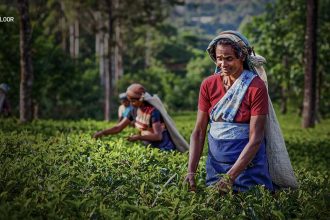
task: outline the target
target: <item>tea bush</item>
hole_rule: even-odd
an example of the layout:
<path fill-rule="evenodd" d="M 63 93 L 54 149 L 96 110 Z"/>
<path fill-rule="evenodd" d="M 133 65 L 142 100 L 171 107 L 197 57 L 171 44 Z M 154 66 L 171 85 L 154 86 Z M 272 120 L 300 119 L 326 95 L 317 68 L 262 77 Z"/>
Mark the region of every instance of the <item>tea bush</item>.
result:
<path fill-rule="evenodd" d="M 290 218 L 305 219 L 327 219 L 330 214 L 329 164 L 330 160 L 330 120 L 325 120 L 315 128 L 304 130 L 299 127 L 300 119 L 291 115 L 279 117 L 293 166 L 299 182 L 299 189 L 278 191 L 274 195 L 261 187 L 257 187 L 246 193 L 220 195 L 211 188 L 205 188 L 205 165 L 207 146 L 204 150 L 197 175 L 198 191 L 193 193 L 187 191 L 187 186 L 182 182 L 186 172 L 188 153 L 163 152 L 156 149 L 144 147 L 140 144 L 126 141 L 125 137 L 136 131 L 130 127 L 120 134 L 106 137 L 101 140 L 95 140 L 90 137 L 96 131 L 114 124 L 89 120 L 73 121 L 62 121 L 42 120 L 26 125 L 20 125 L 16 119 L 0 119 L 0 219 L 7 219 L 89 219 L 225 219 L 229 218 L 240 219 L 286 219 Z M 195 121 L 195 113 L 186 113 L 174 118 L 178 128 L 188 140 Z M 166 185 L 165 184 L 170 178 L 174 178 Z"/>

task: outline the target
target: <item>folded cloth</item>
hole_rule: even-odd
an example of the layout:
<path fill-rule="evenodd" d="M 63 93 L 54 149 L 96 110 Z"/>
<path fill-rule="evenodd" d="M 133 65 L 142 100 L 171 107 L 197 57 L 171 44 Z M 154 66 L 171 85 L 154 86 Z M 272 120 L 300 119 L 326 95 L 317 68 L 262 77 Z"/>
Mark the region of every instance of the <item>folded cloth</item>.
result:
<path fill-rule="evenodd" d="M 189 150 L 189 145 L 185 139 L 182 136 L 177 129 L 174 122 L 168 114 L 162 102 L 157 95 L 155 95 L 151 96 L 147 91 L 144 95 L 144 101 L 146 101 L 153 106 L 159 110 L 162 116 L 167 129 L 171 137 L 171 138 L 175 145 L 178 151 L 183 152 Z"/>
<path fill-rule="evenodd" d="M 269 167 L 269 171 L 273 182 L 278 186 L 284 188 L 298 188 L 298 183 L 295 176 L 290 160 L 286 147 L 282 132 L 281 131 L 279 123 L 277 119 L 275 111 L 273 107 L 272 102 L 268 95 L 269 114 L 268 112 L 265 128 L 266 150 Z M 255 70 L 259 76 L 264 82 L 268 90 L 267 75 L 262 65 L 265 60 L 262 56 L 256 55 L 256 56 L 250 56 L 256 59 L 254 60 L 259 60 L 258 65 L 255 62 Z"/>

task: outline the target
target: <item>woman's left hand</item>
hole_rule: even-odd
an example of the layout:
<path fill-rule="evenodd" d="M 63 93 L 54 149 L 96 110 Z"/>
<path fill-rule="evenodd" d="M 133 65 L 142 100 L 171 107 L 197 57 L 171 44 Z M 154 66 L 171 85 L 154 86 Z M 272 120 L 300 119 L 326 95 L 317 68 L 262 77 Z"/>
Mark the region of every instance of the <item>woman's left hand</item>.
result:
<path fill-rule="evenodd" d="M 140 137 L 140 135 L 133 135 L 128 137 L 127 136 L 127 140 L 133 142 L 138 141 Z"/>
<path fill-rule="evenodd" d="M 232 189 L 233 181 L 228 177 L 225 176 L 223 177 L 217 182 L 215 186 L 218 191 L 223 194 L 227 193 Z"/>

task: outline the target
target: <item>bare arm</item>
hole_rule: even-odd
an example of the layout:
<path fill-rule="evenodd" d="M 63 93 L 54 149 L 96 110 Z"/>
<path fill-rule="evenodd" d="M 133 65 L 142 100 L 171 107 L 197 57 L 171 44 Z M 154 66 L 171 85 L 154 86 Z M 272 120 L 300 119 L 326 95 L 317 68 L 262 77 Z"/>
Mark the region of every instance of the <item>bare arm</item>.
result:
<path fill-rule="evenodd" d="M 139 140 L 146 141 L 161 141 L 163 137 L 162 134 L 163 129 L 161 124 L 158 120 L 158 122 L 155 122 L 152 124 L 153 132 L 149 132 L 141 135 L 135 135 L 128 137 L 128 140 L 131 141 L 135 141 Z"/>
<path fill-rule="evenodd" d="M 122 105 L 120 105 L 118 109 L 118 113 L 117 111 L 118 117 L 118 123 L 123 119 L 123 115 L 122 117 L 124 110 L 123 112 Z"/>
<path fill-rule="evenodd" d="M 262 142 L 264 138 L 264 132 L 266 119 L 266 115 L 259 115 L 257 116 L 251 116 L 250 122 L 250 126 L 249 141 L 239 156 L 237 160 L 232 167 L 228 172 L 229 176 L 232 181 L 234 181 L 238 176 L 247 166 L 253 159 L 258 151 Z"/>
<path fill-rule="evenodd" d="M 198 110 L 196 122 L 195 127 L 192 133 L 190 140 L 189 162 L 188 165 L 188 174 L 186 178 L 186 181 L 188 181 L 191 189 L 192 190 L 194 191 L 196 186 L 194 178 L 194 175 L 197 169 L 198 165 L 203 149 L 205 138 L 207 128 L 209 119 L 209 117 L 208 113 Z"/>
<path fill-rule="evenodd" d="M 98 138 L 106 135 L 116 134 L 120 132 L 126 127 L 130 124 L 130 120 L 128 118 L 124 118 L 124 119 L 114 126 L 108 129 L 103 130 L 95 133 L 93 136 L 94 138 Z"/>

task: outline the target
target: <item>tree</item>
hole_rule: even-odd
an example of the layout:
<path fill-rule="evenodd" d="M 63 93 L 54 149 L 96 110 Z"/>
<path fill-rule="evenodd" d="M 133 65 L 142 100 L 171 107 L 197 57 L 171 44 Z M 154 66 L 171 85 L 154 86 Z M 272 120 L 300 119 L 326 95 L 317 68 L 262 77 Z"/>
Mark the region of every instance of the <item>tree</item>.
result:
<path fill-rule="evenodd" d="M 245 25 L 243 29 L 249 40 L 254 44 L 256 52 L 264 56 L 267 60 L 267 71 L 269 75 L 270 94 L 275 101 L 278 97 L 279 91 L 285 91 L 281 88 L 286 88 L 287 99 L 289 104 L 299 110 L 299 115 L 302 116 L 304 92 L 304 47 L 306 27 L 306 10 L 307 5 L 305 0 L 294 0 L 290 1 L 278 0 L 268 7 L 266 13 L 253 19 L 253 21 Z M 328 73 L 330 68 L 329 58 L 330 54 L 330 32 L 328 31 L 330 27 L 330 15 L 326 12 L 330 6 L 330 0 L 319 0 L 318 3 L 319 8 L 316 12 L 317 25 L 316 32 L 317 38 L 314 42 L 317 47 L 317 63 L 314 67 L 316 70 L 316 87 L 318 88 L 316 94 L 315 113 L 318 117 L 317 120 L 324 116 L 329 116 L 330 101 L 330 86 L 329 82 L 330 78 Z M 286 93 L 282 92 L 281 100 L 281 104 L 284 103 L 282 97 Z"/>
<path fill-rule="evenodd" d="M 317 11 L 318 0 L 306 0 L 307 4 L 306 19 L 305 47 L 304 53 L 305 55 L 304 63 L 305 67 L 304 90 L 303 113 L 303 117 L 302 126 L 305 128 L 314 127 L 315 123 L 316 109 L 316 84 L 317 78 L 316 73 L 317 51 L 316 40 L 317 42 L 317 15 L 318 9 Z"/>
<path fill-rule="evenodd" d="M 121 58 L 122 54 L 119 47 L 123 48 L 123 41 L 121 38 L 123 31 L 121 28 L 128 27 L 143 26 L 152 27 L 163 21 L 167 16 L 169 8 L 173 5 L 179 3 L 174 0 L 168 0 L 164 1 L 160 0 L 154 1 L 148 1 L 144 0 L 134 1 L 134 5 L 130 0 L 123 1 L 113 0 L 103 0 L 105 1 L 98 4 L 103 4 L 107 7 L 103 7 L 104 13 L 107 17 L 107 31 L 108 41 L 107 48 L 103 49 L 109 53 L 104 64 L 106 64 L 104 78 L 104 120 L 110 120 L 111 101 L 114 93 L 115 80 L 118 79 L 121 71 L 120 66 L 123 62 Z M 145 56 L 146 64 L 150 63 L 151 52 L 150 45 L 151 32 L 147 30 L 145 33 L 146 38 L 145 41 Z M 128 38 L 131 38 L 131 30 L 126 31 Z M 117 26 L 120 25 L 121 29 Z"/>
<path fill-rule="evenodd" d="M 269 85 L 270 83 L 269 92 L 273 100 L 279 99 L 281 107 L 281 113 L 285 115 L 288 103 L 291 102 L 295 107 L 299 106 L 302 101 L 301 98 L 303 75 L 303 62 L 302 58 L 303 50 L 302 46 L 304 41 L 303 35 L 305 23 L 303 22 L 305 17 L 305 7 L 304 0 L 297 0 L 291 1 L 279 0 L 272 4 L 268 5 L 266 13 L 253 19 L 253 21 L 245 25 L 242 29 L 254 47 L 256 52 L 265 57 L 267 61 L 266 68 L 268 75 Z"/>
<path fill-rule="evenodd" d="M 115 38 L 114 64 L 115 69 L 114 73 L 115 73 L 114 81 L 117 82 L 123 75 L 123 45 L 124 47 L 122 28 L 123 30 L 122 23 L 122 18 L 118 17 L 115 21 Z M 120 0 L 115 0 L 114 6 L 116 11 L 117 10 L 120 9 Z"/>
<path fill-rule="evenodd" d="M 112 58 L 114 30 L 113 29 L 114 20 L 113 13 L 113 2 L 112 0 L 108 0 L 106 1 L 108 16 L 108 37 L 109 35 L 108 44 L 104 49 L 108 53 L 106 58 L 105 59 L 105 64 L 107 64 L 106 70 L 105 73 L 105 77 L 104 98 L 105 96 L 104 102 L 105 100 L 104 107 L 104 120 L 109 121 L 110 119 L 111 99 L 113 88 L 112 84 L 113 72 L 112 64 L 113 64 Z"/>
<path fill-rule="evenodd" d="M 318 47 L 317 50 L 317 68 L 318 74 L 317 81 L 317 89 L 318 87 L 316 106 L 317 120 L 321 120 L 321 117 L 325 117 L 330 115 L 329 108 L 330 110 L 330 84 L 327 82 L 330 82 L 330 76 L 329 72 L 330 68 L 330 64 L 329 60 L 330 54 L 330 42 L 329 40 L 330 36 L 330 32 L 327 30 L 330 30 L 330 15 L 328 12 L 330 5 L 330 0 L 322 0 L 318 2 L 318 8 L 319 12 L 318 17 L 318 22 L 317 27 L 318 25 L 317 42 Z"/>
<path fill-rule="evenodd" d="M 23 122 L 32 121 L 32 96 L 33 74 L 31 53 L 31 40 L 32 38 L 30 21 L 29 16 L 29 7 L 28 0 L 18 0 L 18 7 L 20 18 L 20 64 L 21 68 L 20 93 L 20 121 Z"/>

